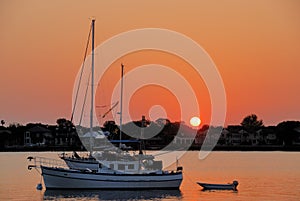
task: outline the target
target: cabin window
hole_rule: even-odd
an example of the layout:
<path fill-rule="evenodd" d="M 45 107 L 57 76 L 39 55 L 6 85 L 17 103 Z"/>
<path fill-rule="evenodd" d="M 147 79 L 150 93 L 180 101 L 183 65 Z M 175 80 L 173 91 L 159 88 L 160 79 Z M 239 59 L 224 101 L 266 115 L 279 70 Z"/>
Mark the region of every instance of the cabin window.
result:
<path fill-rule="evenodd" d="M 134 169 L 134 164 L 129 164 L 128 167 L 128 169 Z"/>
<path fill-rule="evenodd" d="M 102 168 L 102 164 L 100 162 L 99 164 L 99 168 Z"/>
<path fill-rule="evenodd" d="M 110 164 L 109 167 L 110 169 L 114 169 L 114 164 Z"/>
<path fill-rule="evenodd" d="M 118 170 L 125 170 L 125 164 L 118 164 Z"/>

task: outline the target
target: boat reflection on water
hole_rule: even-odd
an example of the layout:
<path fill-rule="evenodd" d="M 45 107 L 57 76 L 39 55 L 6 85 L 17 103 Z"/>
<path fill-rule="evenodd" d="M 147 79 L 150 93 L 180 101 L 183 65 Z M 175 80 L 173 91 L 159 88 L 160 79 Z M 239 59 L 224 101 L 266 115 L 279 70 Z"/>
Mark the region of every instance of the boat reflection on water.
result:
<path fill-rule="evenodd" d="M 129 191 L 123 190 L 46 190 L 44 193 L 44 200 L 64 200 L 64 197 L 67 201 L 71 198 L 76 198 L 76 200 L 154 200 L 161 199 L 176 200 L 181 199 L 182 195 L 180 190 L 140 190 L 132 191 L 134 190 Z"/>

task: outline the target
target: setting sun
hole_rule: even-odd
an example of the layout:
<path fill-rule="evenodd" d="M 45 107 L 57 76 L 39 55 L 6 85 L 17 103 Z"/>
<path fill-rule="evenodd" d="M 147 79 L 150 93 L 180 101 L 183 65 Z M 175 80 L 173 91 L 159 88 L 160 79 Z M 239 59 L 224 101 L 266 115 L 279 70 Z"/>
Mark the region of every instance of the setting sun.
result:
<path fill-rule="evenodd" d="M 193 126 L 199 126 L 201 122 L 200 118 L 198 117 L 192 117 L 190 120 L 190 124 Z"/>

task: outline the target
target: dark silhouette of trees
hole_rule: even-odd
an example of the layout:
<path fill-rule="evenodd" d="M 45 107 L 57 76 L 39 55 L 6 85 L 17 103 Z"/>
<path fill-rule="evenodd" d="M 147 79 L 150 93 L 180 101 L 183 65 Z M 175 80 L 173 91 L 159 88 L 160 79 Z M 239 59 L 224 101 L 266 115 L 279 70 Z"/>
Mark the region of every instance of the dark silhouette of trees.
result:
<path fill-rule="evenodd" d="M 149 139 L 154 137 L 158 135 L 162 129 L 161 125 L 160 127 L 156 122 L 154 122 L 147 120 L 139 120 L 141 121 L 136 121 L 130 122 L 124 125 L 122 130 L 123 130 L 125 134 L 129 135 L 134 138 L 139 139 Z"/>
<path fill-rule="evenodd" d="M 102 125 L 104 126 L 103 131 L 107 131 L 111 134 L 108 137 L 109 140 L 118 139 L 119 139 L 119 132 L 120 132 L 119 128 L 116 124 L 115 121 L 107 121 Z"/>
<path fill-rule="evenodd" d="M 197 130 L 197 136 L 195 130 L 181 122 L 171 122 L 170 120 L 160 118 L 154 122 L 145 119 L 129 122 L 123 125 L 122 130 L 122 140 L 130 140 L 143 139 L 141 144 L 147 148 L 151 149 L 162 148 L 171 143 L 177 146 L 183 146 L 179 138 L 196 138 L 193 148 L 202 144 L 205 137 L 214 138 L 214 133 L 219 133 L 222 131 L 221 137 L 219 138 L 218 145 L 223 146 L 229 150 L 235 146 L 248 147 L 252 144 L 256 149 L 260 146 L 264 149 L 269 147 L 281 150 L 300 150 L 300 121 L 287 121 L 281 122 L 276 126 L 271 126 L 265 127 L 262 122 L 254 113 L 245 117 L 240 125 L 229 125 L 226 129 L 221 127 L 215 127 L 211 125 L 204 125 Z M 6 127 L 3 126 L 5 124 L 4 120 L 0 121 L 2 125 L 0 125 L 0 150 L 50 150 L 82 150 L 83 147 L 79 137 L 90 131 L 89 128 L 79 126 L 75 127 L 71 121 L 64 118 L 58 118 L 55 125 L 46 125 L 39 123 L 28 123 L 25 127 L 17 123 L 10 124 Z M 109 140 L 120 140 L 120 127 L 113 121 L 106 121 L 102 127 L 94 127 L 94 131 L 109 131 L 105 133 Z M 136 141 L 130 145 L 138 150 Z M 233 144 L 235 140 L 240 140 L 240 144 Z M 207 135 L 208 128 L 211 132 Z M 175 143 L 171 142 L 176 139 Z M 284 143 L 285 147 L 282 146 Z"/>
<path fill-rule="evenodd" d="M 66 145 L 71 145 L 78 144 L 79 137 L 78 137 L 75 126 L 74 125 L 71 121 L 64 118 L 60 118 L 56 120 L 57 126 L 55 134 L 55 137 L 61 138 L 62 142 L 68 144 Z"/>
<path fill-rule="evenodd" d="M 68 121 L 64 118 L 59 118 L 59 120 L 58 118 L 56 122 L 59 127 L 64 127 L 67 122 Z"/>
<path fill-rule="evenodd" d="M 210 126 L 206 124 L 202 126 L 199 130 L 201 132 L 207 131 L 208 130 Z"/>
<path fill-rule="evenodd" d="M 24 141 L 24 135 L 23 135 L 25 127 L 18 123 L 13 123 L 8 126 L 8 130 L 12 131 L 11 132 L 11 134 L 9 136 L 9 144 L 10 146 L 17 145 L 22 145 Z"/>
<path fill-rule="evenodd" d="M 283 141 L 286 146 L 292 145 L 293 141 L 294 139 L 295 141 L 298 136 L 298 132 L 297 134 L 296 128 L 300 127 L 300 122 L 298 121 L 286 121 L 279 123 L 276 127 L 276 132 L 279 139 L 282 143 Z"/>
<path fill-rule="evenodd" d="M 241 125 L 247 132 L 252 133 L 258 130 L 262 127 L 263 127 L 263 122 L 262 120 L 258 120 L 258 119 L 257 115 L 253 114 L 246 116 L 241 123 Z"/>

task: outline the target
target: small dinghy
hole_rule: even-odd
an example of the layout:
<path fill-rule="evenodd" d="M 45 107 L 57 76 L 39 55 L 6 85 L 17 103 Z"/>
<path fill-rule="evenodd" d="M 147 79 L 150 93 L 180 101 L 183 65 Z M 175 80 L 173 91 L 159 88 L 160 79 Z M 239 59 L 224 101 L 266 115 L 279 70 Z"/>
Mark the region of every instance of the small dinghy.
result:
<path fill-rule="evenodd" d="M 232 183 L 224 184 L 213 184 L 205 183 L 197 182 L 197 184 L 203 187 L 203 190 L 232 190 L 236 191 L 237 190 L 238 182 L 239 181 L 233 181 Z"/>

